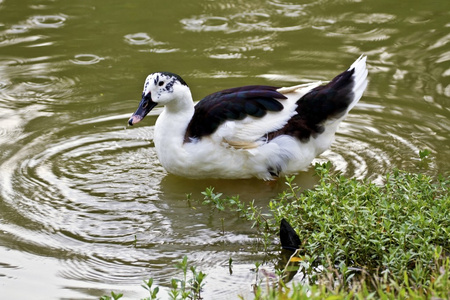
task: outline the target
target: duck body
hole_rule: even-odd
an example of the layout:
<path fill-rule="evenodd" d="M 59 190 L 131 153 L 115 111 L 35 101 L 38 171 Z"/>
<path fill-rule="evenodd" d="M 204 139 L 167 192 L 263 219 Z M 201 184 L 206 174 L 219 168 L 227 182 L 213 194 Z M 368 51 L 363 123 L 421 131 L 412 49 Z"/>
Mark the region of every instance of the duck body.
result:
<path fill-rule="evenodd" d="M 162 165 L 169 172 L 180 176 L 194 178 L 227 178 L 231 179 L 256 177 L 267 181 L 283 175 L 296 173 L 307 169 L 315 157 L 330 147 L 340 122 L 344 119 L 350 109 L 357 103 L 366 87 L 367 81 L 366 57 L 361 56 L 348 70 L 338 75 L 326 85 L 317 82 L 283 88 L 257 85 L 228 89 L 207 96 L 195 105 L 189 88 L 182 78 L 173 73 L 161 72 L 150 74 L 145 81 L 143 96 L 138 108 L 129 120 L 128 124 L 133 125 L 142 120 L 152 108 L 159 104 L 166 106 L 156 121 L 154 131 L 154 141 L 157 154 Z"/>

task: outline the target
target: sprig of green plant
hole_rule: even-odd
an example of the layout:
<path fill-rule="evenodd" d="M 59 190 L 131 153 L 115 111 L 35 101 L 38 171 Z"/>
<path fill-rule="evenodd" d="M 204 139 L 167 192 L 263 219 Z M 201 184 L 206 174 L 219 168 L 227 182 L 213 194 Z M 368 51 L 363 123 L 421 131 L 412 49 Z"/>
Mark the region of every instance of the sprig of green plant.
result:
<path fill-rule="evenodd" d="M 149 297 L 142 299 L 145 300 L 152 300 L 157 299 L 157 295 L 159 291 L 159 287 L 152 288 L 153 282 L 153 278 L 151 278 L 146 281 L 144 279 L 144 284 L 140 285 L 149 292 Z"/>
<path fill-rule="evenodd" d="M 115 294 L 112 290 L 111 293 L 111 297 L 106 295 L 100 297 L 99 299 L 102 300 L 117 300 L 123 297 L 123 294 L 119 293 L 120 294 Z"/>
<path fill-rule="evenodd" d="M 223 211 L 225 209 L 225 205 L 224 200 L 220 197 L 224 194 L 220 193 L 215 193 L 214 191 L 214 187 L 209 187 L 203 192 L 202 193 L 204 196 L 203 205 L 210 205 L 219 210 L 219 211 Z"/>
<path fill-rule="evenodd" d="M 197 300 L 201 299 L 201 291 L 204 285 L 204 279 L 207 275 L 201 271 L 197 271 L 196 267 L 192 266 L 189 266 L 187 256 L 184 256 L 181 262 L 178 263 L 174 266 L 178 269 L 181 270 L 183 275 L 182 279 L 172 279 L 171 283 L 172 287 L 169 296 L 174 300 L 178 299 L 178 295 L 182 299 L 190 299 Z M 192 271 L 191 272 L 192 278 L 188 280 L 188 270 Z"/>
<path fill-rule="evenodd" d="M 223 197 L 222 198 L 223 194 L 214 192 L 214 187 L 210 187 L 205 189 L 205 191 L 201 193 L 204 197 L 202 204 L 211 206 L 213 210 L 218 209 L 216 210 L 223 211 L 226 209 L 239 213 L 240 217 L 244 218 L 248 220 L 253 221 L 252 228 L 256 227 L 261 233 L 270 228 L 269 221 L 266 217 L 262 212 L 261 208 L 256 206 L 254 200 L 247 204 L 241 201 L 238 195 L 229 197 Z M 189 197 L 188 201 L 192 201 Z"/>
<path fill-rule="evenodd" d="M 428 149 L 423 149 L 425 150 L 420 150 L 419 152 L 419 156 L 421 160 L 423 160 L 427 158 L 431 153 L 432 152 Z"/>

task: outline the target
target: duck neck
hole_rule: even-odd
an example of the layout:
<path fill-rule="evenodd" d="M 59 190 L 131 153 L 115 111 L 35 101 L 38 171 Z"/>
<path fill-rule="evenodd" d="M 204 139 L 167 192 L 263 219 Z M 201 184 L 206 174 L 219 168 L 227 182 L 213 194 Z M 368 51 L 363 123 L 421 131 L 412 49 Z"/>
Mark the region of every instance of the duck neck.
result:
<path fill-rule="evenodd" d="M 164 110 L 168 113 L 179 115 L 189 115 L 190 113 L 190 117 L 192 117 L 194 106 L 192 96 L 190 91 L 188 89 L 188 91 L 179 96 L 179 98 L 166 104 Z"/>
<path fill-rule="evenodd" d="M 175 153 L 179 152 L 183 144 L 185 133 L 188 125 L 194 113 L 194 105 L 190 91 L 175 101 L 171 101 L 170 103 L 166 104 L 162 112 L 156 121 L 154 137 L 155 147 L 160 158 L 166 153 L 169 152 Z"/>

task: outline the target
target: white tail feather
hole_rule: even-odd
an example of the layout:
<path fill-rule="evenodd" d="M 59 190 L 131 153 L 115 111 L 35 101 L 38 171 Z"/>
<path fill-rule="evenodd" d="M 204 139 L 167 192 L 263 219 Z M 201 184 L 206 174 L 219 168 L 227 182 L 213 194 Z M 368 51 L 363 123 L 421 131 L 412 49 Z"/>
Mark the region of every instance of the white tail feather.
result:
<path fill-rule="evenodd" d="M 353 80 L 354 78 L 354 86 L 353 88 L 354 98 L 347 111 L 350 111 L 356 104 L 362 96 L 363 93 L 367 86 L 368 82 L 367 78 L 368 72 L 366 65 L 367 56 L 361 55 L 350 67 L 348 70 L 354 69 Z"/>

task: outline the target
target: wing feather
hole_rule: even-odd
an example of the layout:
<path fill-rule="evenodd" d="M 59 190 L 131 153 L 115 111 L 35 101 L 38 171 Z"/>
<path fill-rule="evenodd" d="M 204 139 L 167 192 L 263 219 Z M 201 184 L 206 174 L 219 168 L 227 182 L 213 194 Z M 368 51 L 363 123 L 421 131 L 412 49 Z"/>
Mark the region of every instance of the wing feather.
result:
<path fill-rule="evenodd" d="M 186 131 L 185 141 L 192 139 L 200 139 L 205 136 L 211 135 L 223 124 L 228 121 L 238 121 L 243 120 L 249 116 L 256 118 L 262 118 L 269 112 L 280 112 L 284 107 L 279 101 L 286 98 L 283 94 L 277 92 L 277 87 L 255 85 L 229 89 L 214 93 L 201 100 L 195 107 L 195 111 Z"/>
<path fill-rule="evenodd" d="M 188 126 L 185 137 L 185 142 L 196 140 L 208 136 L 217 141 L 223 141 L 236 148 L 247 149 L 256 147 L 258 145 L 257 141 L 266 139 L 267 134 L 278 130 L 284 127 L 292 117 L 296 114 L 297 101 L 304 95 L 320 84 L 320 82 L 315 82 L 286 88 L 279 88 L 268 86 L 247 86 L 226 90 L 212 94 L 204 98 L 196 105 L 194 115 Z"/>

